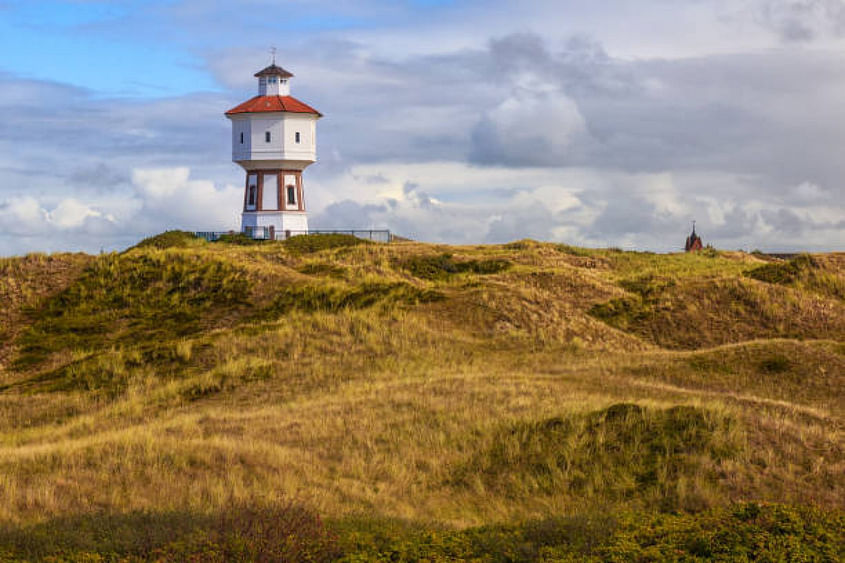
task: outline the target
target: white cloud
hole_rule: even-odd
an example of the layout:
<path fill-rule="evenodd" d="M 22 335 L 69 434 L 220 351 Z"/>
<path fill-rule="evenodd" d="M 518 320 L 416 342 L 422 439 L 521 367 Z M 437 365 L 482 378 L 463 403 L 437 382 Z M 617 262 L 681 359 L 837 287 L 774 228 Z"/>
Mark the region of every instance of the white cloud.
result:
<path fill-rule="evenodd" d="M 796 249 L 796 236 L 807 242 L 807 249 L 845 244 L 842 225 L 837 223 L 837 208 L 789 207 L 770 201 L 742 198 L 748 178 L 727 174 L 687 172 L 645 174 L 584 168 L 536 168 L 480 167 L 450 162 L 431 162 L 411 165 L 385 164 L 356 166 L 326 182 L 311 182 L 309 202 L 313 228 L 386 228 L 404 236 L 426 241 L 467 243 L 502 242 L 527 237 L 585 245 L 673 251 L 681 249 L 692 219 L 698 219 L 699 230 L 707 242 L 723 248 L 778 250 Z M 334 186 L 345 186 L 339 198 Z"/>
<path fill-rule="evenodd" d="M 88 218 L 104 217 L 102 213 L 74 199 L 64 199 L 52 210 L 46 213 L 46 217 L 48 221 L 60 229 L 76 228 L 82 226 Z"/>
<path fill-rule="evenodd" d="M 22 235 L 36 233 L 47 221 L 47 212 L 42 208 L 37 199 L 30 197 L 16 197 L 0 203 L 0 228 L 6 233 L 14 235 Z"/>
<path fill-rule="evenodd" d="M 209 180 L 190 180 L 190 169 L 183 167 L 159 169 L 133 169 L 132 181 L 141 204 L 135 221 L 149 229 L 158 229 L 177 228 L 187 230 L 225 230 L 238 228 L 243 194 L 242 188 L 229 185 L 219 188 Z"/>
<path fill-rule="evenodd" d="M 171 229 L 194 230 L 227 230 L 239 228 L 241 189 L 230 185 L 219 187 L 207 180 L 191 180 L 190 169 L 184 167 L 132 170 L 132 188 L 120 194 L 96 197 L 84 202 L 77 198 L 57 198 L 47 195 L 41 197 L 14 197 L 0 202 L 0 254 L 32 250 L 81 250 L 95 251 L 101 248 L 122 248 L 137 242 L 140 238 Z"/>

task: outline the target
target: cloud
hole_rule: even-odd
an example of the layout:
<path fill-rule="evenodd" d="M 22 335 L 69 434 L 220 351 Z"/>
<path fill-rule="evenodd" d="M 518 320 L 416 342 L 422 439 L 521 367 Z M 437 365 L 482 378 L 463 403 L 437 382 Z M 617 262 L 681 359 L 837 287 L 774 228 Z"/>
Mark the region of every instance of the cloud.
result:
<path fill-rule="evenodd" d="M 345 186 L 345 199 L 324 205 L 311 217 L 312 228 L 385 229 L 419 240 L 462 243 L 503 242 L 526 237 L 585 245 L 676 251 L 681 249 L 692 220 L 696 218 L 704 241 L 722 248 L 789 250 L 802 247 L 795 242 L 798 236 L 806 249 L 845 244 L 836 208 L 825 211 L 816 199 L 799 206 L 742 197 L 746 178 L 728 174 L 698 173 L 648 173 L 611 172 L 586 169 L 538 167 L 531 168 L 479 167 L 449 163 L 429 163 L 425 165 L 371 165 L 354 167 L 334 181 Z M 376 188 L 363 179 L 376 174 L 386 180 Z M 449 182 L 460 180 L 460 194 Z M 325 187 L 312 185 L 319 193 Z M 803 186 L 788 191 L 806 191 Z"/>
<path fill-rule="evenodd" d="M 47 212 L 45 219 L 60 229 L 77 228 L 81 226 L 90 218 L 105 218 L 106 220 L 113 221 L 111 217 L 106 217 L 100 212 L 74 199 L 64 199 L 51 211 Z"/>
<path fill-rule="evenodd" d="M 4 233 L 15 235 L 31 234 L 37 231 L 38 227 L 47 222 L 47 212 L 41 207 L 36 199 L 31 197 L 18 197 L 0 203 L 0 227 Z"/>
<path fill-rule="evenodd" d="M 521 166 L 534 166 L 539 165 L 560 166 L 567 163 L 572 152 L 579 144 L 589 142 L 586 123 L 575 102 L 554 87 L 541 84 L 533 84 L 516 90 L 513 94 L 492 110 L 485 114 L 473 132 L 473 144 L 469 157 L 471 161 L 483 164 L 499 164 Z"/>
<path fill-rule="evenodd" d="M 319 123 L 319 161 L 305 173 L 306 198 L 314 227 L 385 227 L 420 239 L 453 242 L 499 241 L 528 236 L 580 244 L 666 249 L 680 245 L 693 218 L 707 241 L 730 247 L 842 247 L 845 167 L 843 133 L 835 116 L 845 115 L 845 54 L 829 47 L 839 34 L 837 3 L 816 0 L 608 3 L 538 0 L 514 10 L 506 1 L 455 3 L 446 11 L 431 9 L 415 20 L 404 4 L 367 1 L 356 16 L 349 6 L 321 1 L 288 6 L 298 25 L 257 17 L 275 3 L 255 0 L 250 11 L 192 1 L 158 5 L 143 17 L 171 16 L 166 29 L 182 28 L 185 43 L 201 44 L 207 67 L 223 90 L 152 99 L 117 98 L 63 84 L 0 73 L 0 214 L 6 234 L 0 234 L 0 253 L 29 248 L 114 248 L 166 228 L 224 229 L 238 226 L 244 173 L 230 161 L 230 127 L 222 112 L 255 93 L 254 71 L 266 62 L 265 44 L 285 33 L 282 64 L 294 72 L 293 94 L 326 113 Z M 311 12 L 342 13 L 343 25 L 329 30 L 307 30 Z M 253 32 L 243 43 L 246 21 Z M 793 46 L 812 41 L 816 49 Z"/>
<path fill-rule="evenodd" d="M 132 178 L 136 196 L 140 201 L 140 208 L 134 221 L 148 230 L 163 230 L 176 227 L 187 230 L 207 231 L 237 229 L 239 226 L 243 192 L 242 188 L 229 185 L 219 189 L 210 181 L 190 179 L 190 170 L 186 167 L 160 169 L 137 169 L 133 171 Z"/>
<path fill-rule="evenodd" d="M 776 32 L 781 39 L 786 42 L 809 42 L 823 35 L 841 36 L 845 30 L 845 4 L 840 0 L 762 0 L 757 7 L 757 15 L 762 24 Z"/>
<path fill-rule="evenodd" d="M 130 189 L 109 198 L 97 197 L 85 202 L 75 198 L 57 198 L 46 196 L 40 199 L 31 196 L 15 197 L 0 201 L 0 252 L 35 250 L 119 249 L 134 243 L 145 236 L 176 228 L 187 230 L 227 230 L 239 228 L 239 212 L 242 190 L 230 185 L 217 188 L 213 182 L 202 180 L 191 180 L 188 167 L 163 169 L 133 169 Z"/>

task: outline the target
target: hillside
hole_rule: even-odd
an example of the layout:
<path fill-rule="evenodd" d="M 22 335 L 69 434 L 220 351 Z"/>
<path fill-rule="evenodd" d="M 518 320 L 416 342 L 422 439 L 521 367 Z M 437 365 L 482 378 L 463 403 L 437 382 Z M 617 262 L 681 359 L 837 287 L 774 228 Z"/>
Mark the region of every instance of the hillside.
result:
<path fill-rule="evenodd" d="M 802 555 L 813 561 L 845 557 L 845 439 L 845 253 L 799 256 L 787 262 L 736 252 L 657 255 L 523 241 L 503 245 L 449 246 L 404 242 L 378 245 L 339 235 L 296 237 L 283 243 L 248 244 L 239 238 L 210 244 L 178 233 L 164 233 L 120 254 L 29 256 L 0 261 L 0 559 L 89 558 L 229 559 L 460 559 L 561 560 Z"/>

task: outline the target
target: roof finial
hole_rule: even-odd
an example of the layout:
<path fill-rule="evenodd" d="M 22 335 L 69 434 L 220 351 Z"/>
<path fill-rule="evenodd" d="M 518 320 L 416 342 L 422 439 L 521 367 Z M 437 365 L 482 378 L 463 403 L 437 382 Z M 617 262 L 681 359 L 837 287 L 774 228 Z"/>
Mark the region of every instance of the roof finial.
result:
<path fill-rule="evenodd" d="M 276 59 L 276 55 L 277 49 L 274 47 L 276 46 L 272 46 L 270 50 L 271 55 L 272 59 L 272 65 L 275 65 Z"/>
<path fill-rule="evenodd" d="M 694 220 L 692 220 L 692 233 L 695 234 L 695 227 L 696 221 Z"/>

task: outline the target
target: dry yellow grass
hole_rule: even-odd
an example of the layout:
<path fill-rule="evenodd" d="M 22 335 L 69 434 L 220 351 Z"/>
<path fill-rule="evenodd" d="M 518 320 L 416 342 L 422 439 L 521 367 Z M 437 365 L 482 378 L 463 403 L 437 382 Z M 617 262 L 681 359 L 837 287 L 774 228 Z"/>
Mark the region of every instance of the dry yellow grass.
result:
<path fill-rule="evenodd" d="M 166 249 L 135 249 L 121 256 L 50 258 L 66 266 L 61 316 L 22 315 L 17 304 L 3 312 L 18 355 L 4 359 L 0 391 L 0 522 L 27 523 L 94 511 L 224 509 L 234 501 L 281 503 L 293 498 L 330 517 L 364 513 L 465 526 L 576 512 L 591 506 L 654 508 L 658 501 L 688 510 L 748 499 L 841 506 L 845 493 L 845 444 L 842 438 L 845 304 L 833 294 L 751 280 L 742 274 L 761 262 L 748 255 L 656 255 L 587 250 L 524 241 L 504 246 L 452 247 L 407 243 L 337 247 L 303 254 L 280 245 L 239 246 L 218 244 Z M 665 412 L 679 405 L 691 406 L 697 433 L 723 427 L 733 450 L 720 458 L 708 450 L 658 454 L 655 490 L 618 496 L 616 479 L 629 479 L 623 458 L 609 458 L 606 430 L 590 431 L 590 418 L 619 403 L 635 403 L 651 414 L 629 429 L 642 444 Z M 529 446 L 508 442 L 509 432 L 557 419 L 573 421 L 579 455 L 612 461 L 583 465 L 589 488 L 575 487 L 573 473 L 564 471 L 541 490 L 534 465 L 499 467 L 508 480 L 458 478 L 467 467 L 494 467 L 490 452 Z M 502 260 L 510 266 L 491 273 L 462 272 L 423 277 L 409 265 L 414 257 L 440 257 L 446 252 L 454 262 Z M 606 323 L 590 313 L 596 306 L 628 298 L 656 304 L 649 314 Z M 24 258 L 5 260 L 1 288 L 20 287 L 41 276 L 42 263 Z M 92 319 L 110 318 L 121 331 L 85 340 L 67 335 Z M 120 282 L 132 267 L 138 276 L 121 303 L 110 301 L 108 271 Z M 827 277 L 843 278 L 838 257 L 820 259 Z M 101 278 L 86 277 L 81 265 L 107 260 Z M 213 264 L 198 278 L 177 264 Z M 142 269 L 147 264 L 176 264 L 166 276 Z M 33 337 L 50 338 L 51 347 L 32 348 Z M 57 287 L 36 286 L 39 297 L 55 294 Z M 222 292 L 216 302 L 200 301 L 209 292 Z M 184 310 L 184 326 L 168 314 Z M 732 305 L 739 290 L 743 307 Z"/>

